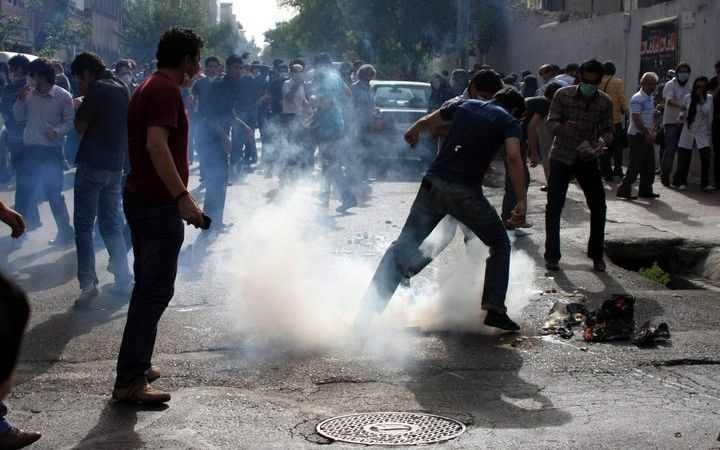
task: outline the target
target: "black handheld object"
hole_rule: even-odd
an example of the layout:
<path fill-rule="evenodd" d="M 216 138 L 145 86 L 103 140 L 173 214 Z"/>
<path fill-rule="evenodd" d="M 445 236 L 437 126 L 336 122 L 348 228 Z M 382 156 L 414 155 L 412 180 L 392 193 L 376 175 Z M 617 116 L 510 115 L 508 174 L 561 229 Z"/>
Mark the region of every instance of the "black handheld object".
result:
<path fill-rule="evenodd" d="M 203 219 L 203 225 L 200 229 L 207 230 L 209 229 L 212 222 L 212 219 L 208 216 L 203 213 L 202 215 Z"/>

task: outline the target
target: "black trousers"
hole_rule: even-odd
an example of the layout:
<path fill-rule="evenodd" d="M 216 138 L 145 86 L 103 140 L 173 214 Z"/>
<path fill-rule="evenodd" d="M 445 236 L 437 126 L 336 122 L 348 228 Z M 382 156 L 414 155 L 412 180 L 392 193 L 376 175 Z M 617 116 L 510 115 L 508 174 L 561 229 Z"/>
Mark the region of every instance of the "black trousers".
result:
<path fill-rule="evenodd" d="M 629 135 L 630 145 L 630 160 L 628 168 L 622 183 L 618 189 L 618 194 L 631 195 L 632 185 L 637 179 L 639 174 L 640 179 L 639 194 L 649 194 L 653 193 L 653 184 L 655 177 L 655 169 L 656 165 L 654 149 L 654 144 L 648 144 L 642 134 Z"/>
<path fill-rule="evenodd" d="M 127 318 L 117 362 L 117 376 L 114 386 L 118 388 L 147 383 L 146 375 L 151 363 L 157 332 L 158 323 L 174 294 L 174 285 L 177 272 L 178 258 L 184 238 L 184 225 L 176 205 L 149 201 L 132 194 L 124 193 L 124 209 L 131 231 L 135 259 L 134 264 L 135 283 L 128 310 Z"/>
<path fill-rule="evenodd" d="M 604 233 L 606 217 L 606 211 L 605 192 L 597 160 L 583 161 L 578 159 L 571 165 L 550 159 L 550 177 L 548 183 L 546 215 L 546 225 L 545 260 L 555 262 L 561 260 L 560 241 L 560 221 L 571 177 L 575 176 L 584 193 L 587 205 L 590 210 L 590 233 L 587 250 L 587 255 L 594 260 L 603 258 L 604 252 Z"/>

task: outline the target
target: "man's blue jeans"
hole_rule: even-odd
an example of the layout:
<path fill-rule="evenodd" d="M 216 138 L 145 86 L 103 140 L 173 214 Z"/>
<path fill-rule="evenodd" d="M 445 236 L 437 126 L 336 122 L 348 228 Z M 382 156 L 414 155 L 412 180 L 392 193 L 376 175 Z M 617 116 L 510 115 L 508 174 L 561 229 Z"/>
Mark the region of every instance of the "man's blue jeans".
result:
<path fill-rule="evenodd" d="M 16 201 L 15 205 L 18 212 L 24 216 L 29 212 L 31 208 L 35 208 L 32 198 L 37 184 L 42 184 L 57 226 L 58 233 L 61 237 L 72 236 L 72 231 L 68 212 L 62 192 L 63 188 L 63 151 L 61 146 L 55 147 L 25 146 L 22 161 L 18 170 L 17 181 Z"/>
<path fill-rule="evenodd" d="M 0 401 L 0 436 L 10 431 L 12 427 L 11 425 L 5 418 L 8 412 L 7 407 Z"/>
<path fill-rule="evenodd" d="M 423 180 L 406 222 L 397 240 L 391 244 L 381 261 L 363 301 L 365 307 L 380 312 L 391 298 L 402 278 L 415 266 L 426 259 L 419 248 L 421 244 L 447 214 L 451 215 L 468 227 L 489 247 L 490 254 L 486 262 L 485 277 L 482 299 L 482 309 L 506 312 L 505 299 L 509 279 L 510 245 L 505 226 L 495 210 L 484 196 L 480 184 L 475 188 L 457 183 L 451 183 L 432 176 L 426 176 Z"/>
<path fill-rule="evenodd" d="M 123 236 L 124 220 L 121 209 L 122 191 L 122 172 L 112 172 L 93 168 L 86 164 L 78 164 L 75 176 L 74 189 L 74 220 L 78 265 L 78 278 L 81 289 L 89 285 L 98 283 L 95 267 L 95 253 L 93 243 L 93 231 L 96 217 L 98 221 L 99 230 L 109 254 L 115 279 L 117 284 L 128 284 L 131 280 L 128 266 L 127 251 Z"/>
<path fill-rule="evenodd" d="M 131 232 L 133 245 L 135 284 L 129 306 L 126 324 L 118 357 L 116 387 L 120 388 L 147 383 L 146 373 L 150 366 L 155 343 L 158 323 L 174 294 L 174 285 L 177 272 L 178 258 L 184 238 L 184 225 L 176 205 L 150 201 L 126 192 L 123 201 L 125 212 Z"/>

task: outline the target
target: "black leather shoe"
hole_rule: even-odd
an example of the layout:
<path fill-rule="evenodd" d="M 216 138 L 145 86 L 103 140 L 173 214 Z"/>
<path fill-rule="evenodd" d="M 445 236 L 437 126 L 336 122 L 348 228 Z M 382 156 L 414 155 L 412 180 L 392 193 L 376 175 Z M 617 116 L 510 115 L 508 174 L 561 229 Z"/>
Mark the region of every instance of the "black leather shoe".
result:
<path fill-rule="evenodd" d="M 32 444 L 41 438 L 41 433 L 26 431 L 13 427 L 8 432 L 0 436 L 0 449 L 19 449 L 28 446 Z"/>
<path fill-rule="evenodd" d="M 637 197 L 627 193 L 622 192 L 618 192 L 616 195 L 617 197 L 626 199 L 631 200 L 637 199 Z"/>
<path fill-rule="evenodd" d="M 606 270 L 606 264 L 602 258 L 600 259 L 593 260 L 593 267 L 594 271 L 601 272 L 605 272 Z"/>
<path fill-rule="evenodd" d="M 508 317 L 506 313 L 502 313 L 488 309 L 486 317 L 484 321 L 484 324 L 489 326 L 499 328 L 508 331 L 517 331 L 521 328 L 517 324 Z"/>
<path fill-rule="evenodd" d="M 643 198 L 647 198 L 652 199 L 659 198 L 660 196 L 659 194 L 650 192 L 652 193 L 640 193 L 639 192 L 638 197 Z"/>
<path fill-rule="evenodd" d="M 546 261 L 546 262 L 545 266 L 547 270 L 552 271 L 557 271 L 560 269 L 559 266 L 559 261 Z"/>

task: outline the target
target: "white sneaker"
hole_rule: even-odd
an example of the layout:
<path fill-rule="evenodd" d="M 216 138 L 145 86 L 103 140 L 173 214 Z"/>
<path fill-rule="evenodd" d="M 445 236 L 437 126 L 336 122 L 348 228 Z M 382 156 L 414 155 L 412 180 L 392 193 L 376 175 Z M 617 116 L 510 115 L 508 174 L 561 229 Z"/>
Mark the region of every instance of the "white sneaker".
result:
<path fill-rule="evenodd" d="M 687 189 L 687 185 L 684 184 L 680 185 L 677 189 L 680 191 L 686 191 Z"/>
<path fill-rule="evenodd" d="M 717 190 L 717 187 L 714 185 L 710 184 L 702 188 L 702 191 L 706 191 L 705 192 Z"/>

